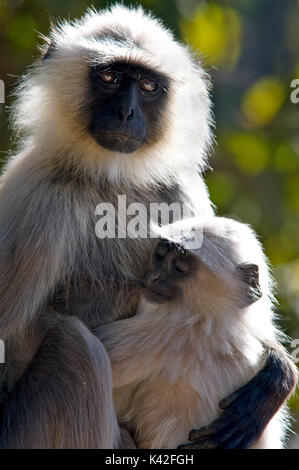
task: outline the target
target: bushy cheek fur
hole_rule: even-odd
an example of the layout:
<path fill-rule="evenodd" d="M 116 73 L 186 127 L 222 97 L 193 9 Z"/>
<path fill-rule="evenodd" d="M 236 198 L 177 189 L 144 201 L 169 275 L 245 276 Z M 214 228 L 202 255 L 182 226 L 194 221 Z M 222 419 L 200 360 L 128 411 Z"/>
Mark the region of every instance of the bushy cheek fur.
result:
<path fill-rule="evenodd" d="M 26 137 L 34 136 L 35 144 L 43 147 L 42 158 L 50 159 L 52 154 L 64 152 L 66 164 L 71 161 L 84 171 L 100 175 L 113 183 L 125 183 L 145 184 L 152 182 L 171 182 L 177 173 L 192 168 L 195 172 L 204 167 L 211 140 L 210 126 L 211 122 L 210 105 L 206 82 L 202 70 L 194 65 L 187 49 L 173 41 L 172 35 L 156 21 L 144 15 L 142 10 L 128 14 L 127 10 L 117 7 L 111 12 L 99 16 L 91 12 L 81 20 L 72 25 L 66 23 L 51 34 L 53 47 L 50 55 L 29 74 L 17 91 L 18 99 L 15 109 L 14 118 L 15 127 L 20 134 Z M 106 63 L 116 59 L 143 63 L 172 77 L 173 83 L 165 100 L 165 104 L 159 112 L 154 113 L 146 144 L 130 156 L 107 151 L 100 147 L 89 134 L 90 112 L 93 99 L 89 82 L 89 68 L 93 62 Z M 121 30 L 122 26 L 132 39 L 127 45 L 111 40 L 102 41 L 100 32 L 109 29 Z M 139 30 L 134 18 L 143 21 L 144 27 Z M 129 23 L 124 24 L 124 16 Z M 118 13 L 120 23 L 117 23 Z"/>

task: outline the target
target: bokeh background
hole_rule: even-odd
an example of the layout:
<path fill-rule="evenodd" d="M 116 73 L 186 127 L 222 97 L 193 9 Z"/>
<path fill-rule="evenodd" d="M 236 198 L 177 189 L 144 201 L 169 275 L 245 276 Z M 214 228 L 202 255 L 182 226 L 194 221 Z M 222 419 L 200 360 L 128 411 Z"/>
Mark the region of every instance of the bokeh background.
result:
<path fill-rule="evenodd" d="M 141 0 L 141 4 L 155 13 L 174 31 L 175 35 L 200 53 L 204 64 L 211 77 L 213 85 L 212 94 L 216 124 L 216 134 L 217 144 L 210 160 L 214 171 L 207 172 L 206 177 L 212 199 L 218 209 L 218 215 L 229 215 L 251 224 L 260 236 L 278 282 L 277 293 L 279 302 L 280 326 L 293 339 L 299 338 L 299 105 L 291 101 L 291 82 L 299 76 L 299 2 L 292 0 L 227 0 L 223 1 L 179 0 Z M 39 41 L 38 33 L 48 34 L 50 19 L 78 17 L 91 3 L 87 0 L 0 0 L 0 77 L 6 84 L 6 106 L 0 104 L 0 162 L 4 162 L 12 145 L 8 124 L 10 96 L 17 79 L 32 60 L 38 58 L 36 46 Z M 291 435 L 288 443 L 289 447 L 299 448 L 299 397 L 297 393 L 290 401 L 296 434 Z M 93 5 L 99 9 L 114 2 L 94 0 Z"/>

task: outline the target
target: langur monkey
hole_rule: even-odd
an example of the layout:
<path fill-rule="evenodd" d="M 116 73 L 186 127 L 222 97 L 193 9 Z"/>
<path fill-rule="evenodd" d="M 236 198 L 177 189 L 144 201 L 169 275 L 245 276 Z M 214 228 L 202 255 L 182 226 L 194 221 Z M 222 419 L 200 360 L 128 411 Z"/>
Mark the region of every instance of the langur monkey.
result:
<path fill-rule="evenodd" d="M 95 329 L 106 323 L 135 316 L 139 305 L 140 291 L 137 280 L 144 278 L 146 260 L 153 247 L 153 239 L 127 236 L 124 232 L 114 238 L 96 236 L 95 229 L 98 218 L 96 208 L 101 202 L 116 207 L 119 195 L 126 195 L 127 205 L 138 204 L 147 209 L 153 204 L 188 206 L 196 216 L 215 216 L 201 172 L 207 167 L 207 156 L 212 141 L 210 103 L 207 78 L 200 65 L 195 63 L 187 48 L 175 41 L 171 33 L 143 10 L 117 6 L 103 12 L 89 11 L 83 18 L 72 23 L 64 22 L 52 30 L 43 50 L 43 56 L 21 81 L 12 120 L 19 142 L 18 152 L 8 162 L 0 181 L 0 337 L 6 344 L 6 363 L 0 366 L 0 397 L 1 401 L 0 448 L 115 448 L 119 446 L 119 428 L 113 403 L 111 366 L 104 346 L 94 333 Z M 264 381 L 260 371 L 256 377 L 254 392 L 240 398 L 239 402 L 257 406 Z M 283 350 L 277 357 L 277 369 L 281 370 L 281 380 L 287 375 Z M 232 413 L 226 423 L 238 419 L 238 410 Z M 119 229 L 123 221 L 115 216 L 115 226 Z M 245 425 L 242 434 L 244 438 L 250 433 Z M 254 418 L 263 426 L 258 414 Z"/>
<path fill-rule="evenodd" d="M 159 240 L 151 253 L 138 312 L 134 317 L 105 324 L 96 330 L 96 334 L 103 342 L 109 354 L 112 367 L 115 405 L 119 421 L 131 434 L 138 448 L 176 448 L 182 441 L 187 441 L 190 429 L 200 426 L 201 430 L 194 430 L 189 437 L 193 442 L 179 447 L 184 448 L 234 448 L 281 448 L 283 434 L 282 427 L 285 409 L 278 411 L 294 386 L 295 367 L 286 366 L 287 373 L 283 379 L 281 373 L 273 367 L 276 361 L 275 352 L 280 350 L 279 335 L 273 325 L 270 309 L 270 290 L 267 266 L 260 246 L 250 228 L 233 220 L 214 217 L 210 219 L 187 220 L 173 224 L 171 238 Z M 254 376 L 261 368 L 263 374 L 264 390 L 255 404 L 260 420 L 251 419 L 252 409 L 237 402 L 242 393 L 254 392 Z M 227 422 L 226 410 L 229 405 L 239 410 L 239 420 Z M 272 369 L 264 362 L 270 347 L 271 353 Z M 242 433 L 243 426 L 248 426 L 250 438 Z M 167 226 L 158 232 L 164 237 L 167 232 Z M 187 246 L 194 246 L 194 240 L 197 248 L 188 250 Z M 230 395 L 229 399 L 221 399 Z"/>

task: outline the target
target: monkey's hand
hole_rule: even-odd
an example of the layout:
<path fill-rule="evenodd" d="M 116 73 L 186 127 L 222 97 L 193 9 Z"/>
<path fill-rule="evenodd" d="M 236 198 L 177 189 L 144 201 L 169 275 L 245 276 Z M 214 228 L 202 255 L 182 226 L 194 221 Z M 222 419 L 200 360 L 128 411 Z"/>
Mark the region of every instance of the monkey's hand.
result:
<path fill-rule="evenodd" d="M 271 349 L 264 367 L 246 384 L 234 393 L 219 403 L 220 407 L 223 411 L 220 416 L 209 425 L 200 429 L 191 431 L 189 438 L 190 443 L 179 446 L 180 449 L 244 449 L 248 448 L 255 443 L 260 436 L 271 419 L 282 405 L 293 390 L 297 382 L 297 374 L 295 366 L 287 357 L 284 351 Z"/>

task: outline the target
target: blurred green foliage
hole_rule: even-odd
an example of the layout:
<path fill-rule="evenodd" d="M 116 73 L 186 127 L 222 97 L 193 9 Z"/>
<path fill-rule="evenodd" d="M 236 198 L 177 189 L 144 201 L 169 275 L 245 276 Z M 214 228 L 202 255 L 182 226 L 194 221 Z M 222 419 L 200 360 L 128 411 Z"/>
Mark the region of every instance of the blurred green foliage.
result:
<path fill-rule="evenodd" d="M 213 82 L 212 96 L 217 127 L 216 134 L 218 144 L 210 161 L 215 172 L 208 172 L 206 176 L 212 199 L 218 208 L 218 214 L 234 216 L 240 220 L 252 224 L 259 235 L 271 262 L 278 285 L 280 322 L 285 332 L 295 339 L 299 337 L 299 127 L 299 105 L 290 101 L 290 83 L 295 78 L 299 78 L 299 7 L 297 2 L 290 0 L 222 0 L 215 1 L 185 0 L 144 0 L 139 3 L 151 10 L 173 29 L 177 37 L 199 51 Z M 10 146 L 8 126 L 8 108 L 11 101 L 9 95 L 17 79 L 38 54 L 36 46 L 39 41 L 38 32 L 47 34 L 49 27 L 49 19 L 78 17 L 91 3 L 87 0 L 0 0 L 0 79 L 4 80 L 7 91 L 7 108 L 0 104 L 0 159 L 4 160 Z M 299 395 L 290 400 L 294 412 L 299 416 Z M 101 9 L 111 2 L 94 0 L 94 6 Z M 137 3 L 124 1 L 125 5 Z"/>

